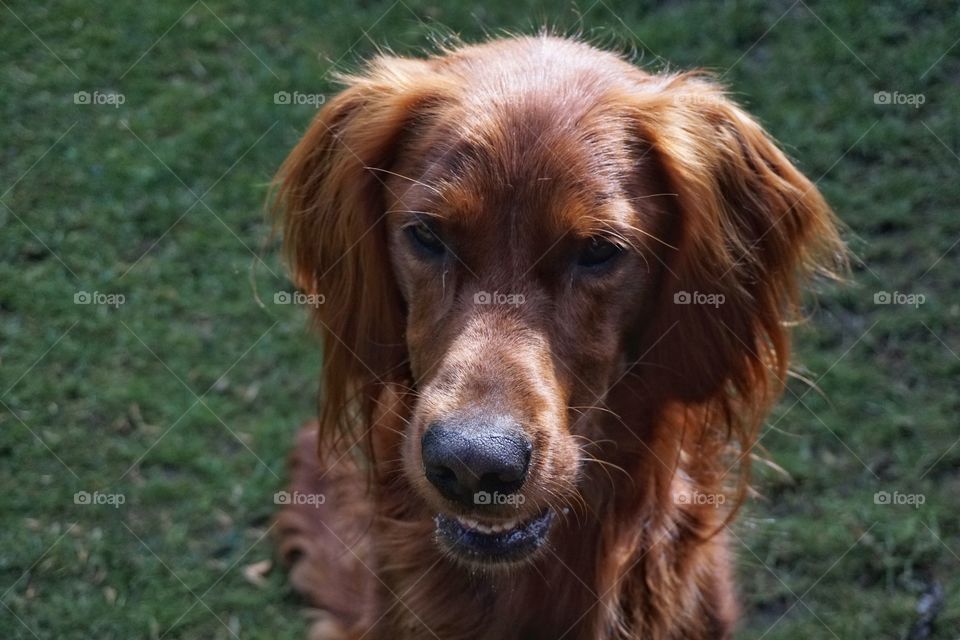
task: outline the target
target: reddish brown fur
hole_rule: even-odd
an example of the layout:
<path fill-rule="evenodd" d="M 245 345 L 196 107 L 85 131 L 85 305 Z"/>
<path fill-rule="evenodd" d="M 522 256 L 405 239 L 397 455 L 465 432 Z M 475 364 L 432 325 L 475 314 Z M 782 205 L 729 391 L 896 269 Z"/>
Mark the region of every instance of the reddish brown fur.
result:
<path fill-rule="evenodd" d="M 330 614 L 317 638 L 721 638 L 730 635 L 735 619 L 734 588 L 723 526 L 736 510 L 683 500 L 692 493 L 729 495 L 738 506 L 747 483 L 747 460 L 760 422 L 781 388 L 789 360 L 788 330 L 805 276 L 837 267 L 843 252 L 832 214 L 814 186 L 799 173 L 759 126 L 709 81 L 695 74 L 650 75 L 609 53 L 566 39 L 525 36 L 458 48 L 426 60 L 378 57 L 323 109 L 279 172 L 278 207 L 296 285 L 326 298 L 313 317 L 325 340 L 319 463 L 303 435 L 294 470 L 293 489 L 326 493 L 324 511 L 291 506 L 280 517 L 283 553 L 294 555 L 294 585 Z M 551 530 L 548 547 L 526 564 L 499 569 L 469 567 L 444 553 L 433 540 L 434 513 L 456 511 L 424 480 L 419 443 L 425 424 L 473 405 L 507 407 L 535 444 L 522 512 L 570 508 Z M 628 248 L 609 271 L 586 276 L 570 265 L 585 238 L 606 233 Z M 429 215 L 456 257 L 434 265 L 415 253 L 403 228 Z M 673 304 L 675 292 L 721 293 L 726 301 L 717 307 Z M 523 294 L 521 306 L 472 304 L 480 291 Z"/>

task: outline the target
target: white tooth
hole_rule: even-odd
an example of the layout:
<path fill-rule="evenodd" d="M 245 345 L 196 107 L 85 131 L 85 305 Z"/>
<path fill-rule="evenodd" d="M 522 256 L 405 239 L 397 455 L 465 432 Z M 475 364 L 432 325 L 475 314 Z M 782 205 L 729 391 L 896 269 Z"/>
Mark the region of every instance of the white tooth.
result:
<path fill-rule="evenodd" d="M 483 533 L 488 534 L 492 532 L 492 529 L 489 527 L 478 523 L 475 528 L 480 532 Z"/>
<path fill-rule="evenodd" d="M 512 520 L 508 522 L 503 524 L 502 527 L 505 530 L 511 530 L 515 528 L 517 523 L 517 521 L 516 520 Z"/>
<path fill-rule="evenodd" d="M 491 528 L 492 532 L 497 533 L 501 533 L 504 529 L 502 525 L 492 525 Z"/>

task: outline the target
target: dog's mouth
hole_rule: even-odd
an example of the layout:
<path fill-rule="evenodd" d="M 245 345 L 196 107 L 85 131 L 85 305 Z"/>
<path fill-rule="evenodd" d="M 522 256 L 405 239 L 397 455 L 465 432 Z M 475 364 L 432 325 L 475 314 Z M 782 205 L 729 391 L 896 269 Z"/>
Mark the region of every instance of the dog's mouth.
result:
<path fill-rule="evenodd" d="M 549 530 L 554 518 L 554 512 L 549 508 L 531 519 L 522 521 L 518 519 L 497 523 L 485 523 L 464 517 L 439 514 L 435 517 L 437 541 L 456 556 L 475 563 L 490 564 L 519 562 L 532 556 L 546 541 Z"/>

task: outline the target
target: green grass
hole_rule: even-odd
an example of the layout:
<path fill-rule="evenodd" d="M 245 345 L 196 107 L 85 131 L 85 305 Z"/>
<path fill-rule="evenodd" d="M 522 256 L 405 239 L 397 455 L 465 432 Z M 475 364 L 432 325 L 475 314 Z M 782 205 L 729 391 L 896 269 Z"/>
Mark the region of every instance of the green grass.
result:
<path fill-rule="evenodd" d="M 261 588 L 244 579 L 242 567 L 273 557 L 267 532 L 292 430 L 312 413 L 319 359 L 299 309 L 273 303 L 274 292 L 289 290 L 262 212 L 267 181 L 312 116 L 310 105 L 275 105 L 274 92 L 329 93 L 328 69 L 352 65 L 384 43 L 404 53 L 457 32 L 468 40 L 550 24 L 614 45 L 633 47 L 652 70 L 700 66 L 715 70 L 813 177 L 849 227 L 851 244 L 862 260 L 850 288 L 823 292 L 813 323 L 799 332 L 798 355 L 826 397 L 792 384 L 762 439 L 772 458 L 791 474 L 759 473 L 763 498 L 749 502 L 737 527 L 745 638 L 902 638 L 913 623 L 918 598 L 937 581 L 947 594 L 934 638 L 953 638 L 960 623 L 960 445 L 956 445 L 960 404 L 960 214 L 960 44 L 960 15 L 952 2 L 701 2 L 492 0 L 472 5 L 420 1 L 237 3 L 94 3 L 65 0 L 48 7 L 21 2 L 2 6 L 0 85 L 0 482 L 0 638 L 251 638 L 300 638 L 305 627 L 299 602 L 275 568 Z M 873 304 L 877 290 L 924 294 L 920 307 Z M 877 90 L 924 95 L 923 106 L 874 104 Z M 874 504 L 877 491 L 924 495 L 922 507 Z M 80 291 L 124 295 L 118 308 L 73 303 Z M 124 495 L 121 506 L 73 504 L 77 491 Z M 80 91 L 123 94 L 122 106 L 74 104 Z"/>

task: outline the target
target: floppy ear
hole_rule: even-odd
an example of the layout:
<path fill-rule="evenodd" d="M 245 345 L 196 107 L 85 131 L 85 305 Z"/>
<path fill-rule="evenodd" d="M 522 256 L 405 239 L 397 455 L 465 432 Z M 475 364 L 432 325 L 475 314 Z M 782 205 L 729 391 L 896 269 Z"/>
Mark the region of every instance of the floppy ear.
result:
<path fill-rule="evenodd" d="M 276 191 L 274 210 L 284 235 L 284 250 L 296 287 L 324 301 L 313 309 L 313 321 L 323 337 L 324 353 L 321 420 L 321 435 L 329 435 L 361 413 L 366 425 L 370 425 L 381 385 L 401 379 L 406 355 L 404 339 L 404 310 L 389 263 L 383 218 L 385 211 L 385 183 L 375 169 L 390 169 L 413 122 L 441 96 L 443 86 L 427 60 L 380 57 L 370 62 L 362 74 L 340 78 L 349 85 L 317 114 L 306 134 L 288 156 L 275 179 Z"/>
<path fill-rule="evenodd" d="M 652 81 L 634 101 L 643 139 L 649 145 L 675 199 L 678 228 L 673 229 L 677 250 L 668 253 L 657 317 L 643 342 L 651 348 L 644 360 L 660 364 L 659 388 L 664 397 L 687 404 L 704 404 L 745 441 L 779 391 L 789 363 L 790 340 L 787 324 L 796 317 L 804 279 L 818 271 L 831 276 L 843 268 L 845 249 L 838 236 L 835 217 L 813 183 L 801 174 L 755 120 L 729 100 L 718 87 L 692 73 Z M 735 415 L 747 421 L 737 427 Z"/>

